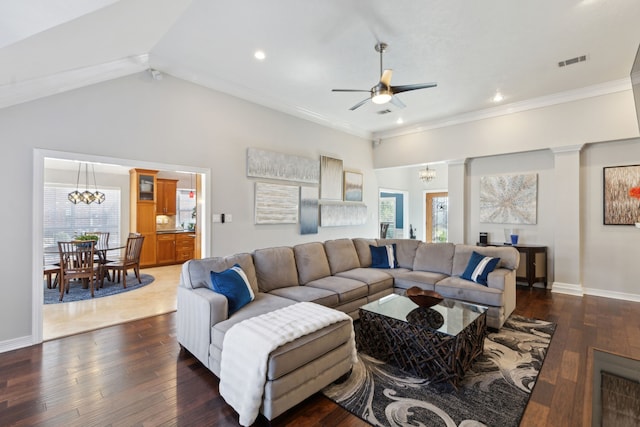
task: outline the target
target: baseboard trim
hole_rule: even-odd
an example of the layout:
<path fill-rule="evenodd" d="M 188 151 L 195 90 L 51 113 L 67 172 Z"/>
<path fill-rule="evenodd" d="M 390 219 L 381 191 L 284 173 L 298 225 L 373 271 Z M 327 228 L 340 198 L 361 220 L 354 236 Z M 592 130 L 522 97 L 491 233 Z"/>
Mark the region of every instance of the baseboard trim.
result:
<path fill-rule="evenodd" d="M 31 336 L 23 336 L 25 337 L 20 337 L 8 340 L 2 341 L 0 343 L 0 353 L 8 352 L 9 351 L 30 346 L 34 344 Z"/>
<path fill-rule="evenodd" d="M 582 297 L 584 294 L 584 290 L 582 286 L 578 284 L 571 284 L 559 282 L 553 282 L 551 292 L 558 293 Z"/>
<path fill-rule="evenodd" d="M 606 290 L 591 288 L 584 288 L 584 294 L 586 295 L 602 297 L 623 300 L 627 301 L 640 302 L 640 295 L 615 291 Z"/>

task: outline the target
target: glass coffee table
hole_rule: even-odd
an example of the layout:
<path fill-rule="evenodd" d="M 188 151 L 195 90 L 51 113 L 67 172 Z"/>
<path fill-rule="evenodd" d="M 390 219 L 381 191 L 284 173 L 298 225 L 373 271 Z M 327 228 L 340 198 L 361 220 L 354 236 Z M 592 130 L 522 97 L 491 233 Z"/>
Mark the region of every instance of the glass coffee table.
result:
<path fill-rule="evenodd" d="M 456 387 L 475 358 L 482 354 L 486 332 L 486 315 L 487 307 L 446 299 L 431 308 L 420 307 L 405 296 L 393 294 L 360 307 L 360 330 L 356 336 L 358 350 L 384 362 L 392 364 L 416 376 L 429 379 L 435 383 L 446 382 Z"/>

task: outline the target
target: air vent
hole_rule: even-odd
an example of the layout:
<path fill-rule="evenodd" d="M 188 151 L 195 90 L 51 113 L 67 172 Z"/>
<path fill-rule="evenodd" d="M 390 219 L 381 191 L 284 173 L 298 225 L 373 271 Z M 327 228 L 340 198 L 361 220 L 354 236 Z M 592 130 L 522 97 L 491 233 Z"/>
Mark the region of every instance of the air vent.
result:
<path fill-rule="evenodd" d="M 382 115 L 387 114 L 392 112 L 392 110 L 388 109 L 384 109 L 386 110 L 381 110 L 376 113 Z"/>
<path fill-rule="evenodd" d="M 587 55 L 583 55 L 577 57 L 558 62 L 558 66 L 561 67 L 567 66 L 581 62 L 583 62 L 587 60 Z"/>

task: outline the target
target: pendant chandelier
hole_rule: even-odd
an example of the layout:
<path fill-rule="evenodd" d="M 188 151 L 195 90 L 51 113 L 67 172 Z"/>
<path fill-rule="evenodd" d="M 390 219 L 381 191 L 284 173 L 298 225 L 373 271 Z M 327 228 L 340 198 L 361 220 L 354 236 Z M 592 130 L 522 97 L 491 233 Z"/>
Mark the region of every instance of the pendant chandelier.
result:
<path fill-rule="evenodd" d="M 76 190 L 68 194 L 68 199 L 72 204 L 84 203 L 88 205 L 94 202 L 101 205 L 105 200 L 105 194 L 97 190 L 94 166 L 92 164 L 92 170 L 94 186 L 94 192 L 89 191 L 89 185 L 88 164 L 85 162 L 85 191 L 81 192 L 79 190 L 80 175 L 83 164 L 79 164 L 77 177 Z"/>
<path fill-rule="evenodd" d="M 431 181 L 436 178 L 436 171 L 433 169 L 429 169 L 428 166 L 423 170 L 419 170 L 418 173 L 419 177 L 421 181 L 426 183 Z"/>

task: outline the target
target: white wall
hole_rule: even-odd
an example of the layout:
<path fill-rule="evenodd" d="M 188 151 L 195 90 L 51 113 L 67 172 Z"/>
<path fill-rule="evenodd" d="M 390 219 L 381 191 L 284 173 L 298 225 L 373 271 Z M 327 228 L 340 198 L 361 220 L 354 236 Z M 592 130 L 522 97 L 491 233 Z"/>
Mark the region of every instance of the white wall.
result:
<path fill-rule="evenodd" d="M 584 220 L 581 227 L 583 239 L 583 282 L 585 293 L 594 295 L 611 296 L 619 298 L 640 301 L 640 281 L 638 277 L 638 267 L 640 251 L 640 229 L 629 225 L 603 225 L 603 166 L 640 165 L 640 138 L 589 145 L 582 151 L 582 200 L 581 207 Z"/>
<path fill-rule="evenodd" d="M 554 272 L 571 264 L 571 276 L 578 279 L 570 285 L 575 285 L 581 293 L 640 301 L 636 267 L 640 230 L 630 226 L 602 226 L 602 167 L 607 166 L 640 164 L 640 142 L 632 94 L 629 90 L 548 107 L 391 138 L 374 147 L 374 166 L 385 173 L 376 172 L 381 185 L 395 181 L 394 172 L 405 178 L 410 168 L 396 167 L 424 162 L 450 161 L 454 164 L 465 158 L 464 184 L 458 185 L 458 175 L 452 177 L 450 168 L 448 187 L 450 200 L 462 201 L 460 207 L 450 204 L 449 228 L 463 229 L 464 243 L 475 244 L 480 230 L 490 232 L 490 240 L 501 241 L 504 237 L 503 229 L 511 225 L 479 224 L 479 177 L 484 175 L 538 173 L 538 221 L 536 225 L 519 226 L 522 242 L 549 246 L 549 282 L 556 280 Z M 570 187 L 580 188 L 579 205 L 575 220 L 580 230 L 578 246 L 582 252 L 561 265 L 554 250 L 561 231 L 556 215 L 558 202 L 567 198 L 556 191 L 558 177 L 566 176 L 556 163 L 556 151 L 585 144 L 580 154 L 580 170 L 570 177 L 577 182 Z M 464 214 L 464 219 L 459 226 L 452 223 L 452 217 L 459 218 L 460 208 Z M 418 197 L 418 192 L 414 190 L 409 197 Z"/>
<path fill-rule="evenodd" d="M 138 74 L 0 110 L 0 137 L 4 153 L 0 161 L 4 200 L 11 203 L 11 208 L 3 210 L 0 216 L 5 227 L 3 237 L 12 244 L 0 247 L 0 267 L 4 274 L 0 286 L 0 348 L 29 339 L 32 330 L 31 319 L 32 281 L 42 279 L 31 277 L 32 262 L 33 160 L 35 148 L 173 165 L 182 165 L 211 169 L 212 185 L 209 196 L 214 211 L 233 214 L 233 223 L 214 224 L 211 237 L 213 255 L 222 255 L 274 245 L 291 245 L 301 242 L 346 237 L 375 237 L 377 232 L 377 184 L 372 165 L 371 142 L 342 133 L 167 76 L 161 82 L 150 79 L 147 72 Z M 319 234 L 301 236 L 296 225 L 258 226 L 253 224 L 253 181 L 246 178 L 246 151 L 249 146 L 316 158 L 325 153 L 342 159 L 346 168 L 364 173 L 364 202 L 369 208 L 369 221 L 365 226 L 321 228 Z"/>

